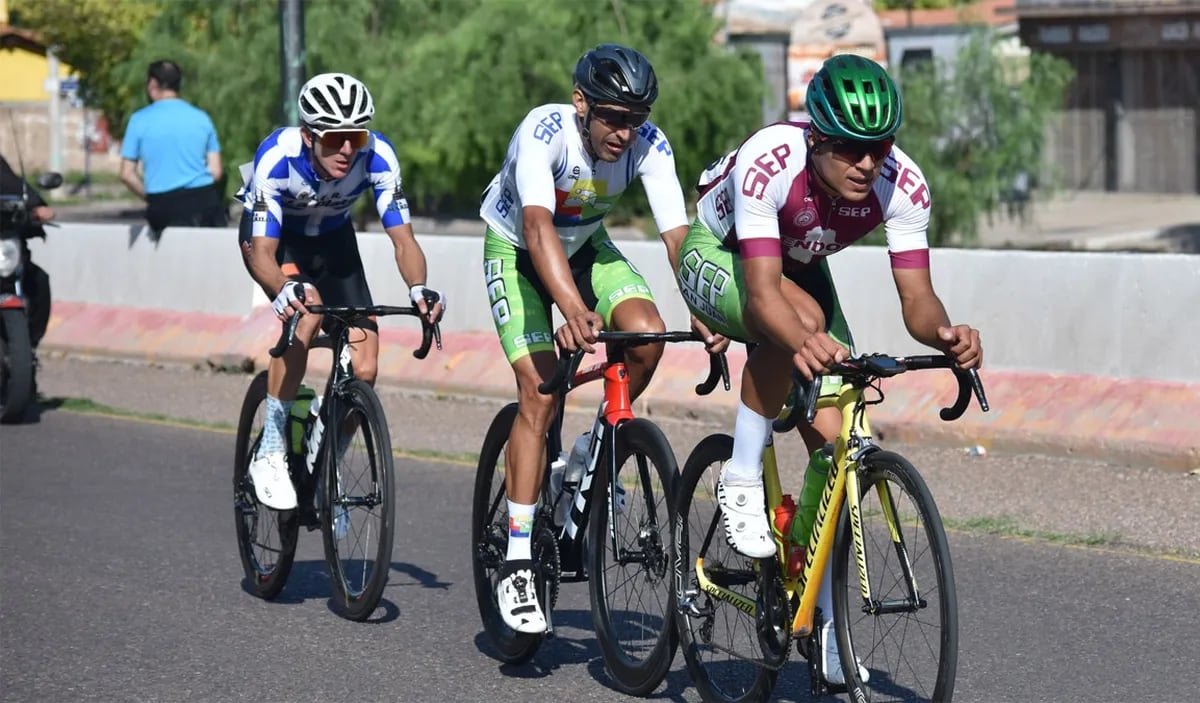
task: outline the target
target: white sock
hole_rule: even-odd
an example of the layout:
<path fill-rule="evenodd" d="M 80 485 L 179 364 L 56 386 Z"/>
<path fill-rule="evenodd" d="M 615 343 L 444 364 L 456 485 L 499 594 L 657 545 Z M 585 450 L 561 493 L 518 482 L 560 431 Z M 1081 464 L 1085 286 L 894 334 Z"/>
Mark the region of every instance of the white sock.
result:
<path fill-rule="evenodd" d="M 509 519 L 509 536 L 506 557 L 507 561 L 524 559 L 525 560 L 531 559 L 531 536 L 536 505 L 521 504 L 508 500 L 507 504 Z"/>
<path fill-rule="evenodd" d="M 734 484 L 760 484 L 762 480 L 762 455 L 764 446 L 772 431 L 772 418 L 762 416 L 751 409 L 743 402 L 739 401 L 735 424 L 733 454 L 725 469 L 724 478 Z"/>
<path fill-rule="evenodd" d="M 268 395 L 266 399 L 266 417 L 264 422 L 263 435 L 259 446 L 258 453 L 260 455 L 285 453 L 287 446 L 285 438 L 286 423 L 293 401 L 282 401 L 276 397 Z"/>

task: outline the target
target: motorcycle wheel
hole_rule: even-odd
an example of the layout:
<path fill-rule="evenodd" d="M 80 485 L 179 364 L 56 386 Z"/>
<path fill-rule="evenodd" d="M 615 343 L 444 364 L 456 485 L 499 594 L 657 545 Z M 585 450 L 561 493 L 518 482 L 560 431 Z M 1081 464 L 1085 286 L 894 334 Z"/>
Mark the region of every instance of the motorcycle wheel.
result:
<path fill-rule="evenodd" d="M 0 340 L 0 423 L 10 424 L 22 421 L 33 399 L 34 371 L 34 360 L 29 331 L 29 324 L 24 310 L 18 309 L 0 309 L 3 336 Z"/>

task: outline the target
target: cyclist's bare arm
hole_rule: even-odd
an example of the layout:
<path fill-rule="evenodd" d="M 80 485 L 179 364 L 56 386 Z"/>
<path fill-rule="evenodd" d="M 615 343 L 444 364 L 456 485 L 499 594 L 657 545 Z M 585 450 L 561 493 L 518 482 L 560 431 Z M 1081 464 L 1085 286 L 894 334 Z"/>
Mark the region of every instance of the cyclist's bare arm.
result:
<path fill-rule="evenodd" d="M 288 280 L 276 260 L 279 242 L 277 238 L 259 236 L 251 238 L 251 250 L 249 260 L 249 269 L 252 277 L 260 286 L 268 297 L 273 298 Z"/>
<path fill-rule="evenodd" d="M 934 290 L 928 268 L 895 268 L 893 275 L 901 303 L 904 322 L 911 336 L 917 341 L 950 354 L 964 368 L 975 368 L 982 364 L 982 350 L 978 331 L 967 325 L 952 325 L 944 306 Z"/>
<path fill-rule="evenodd" d="M 427 284 L 427 264 L 423 251 L 415 237 L 411 223 L 406 223 L 386 227 L 385 230 L 394 247 L 395 258 L 399 273 L 408 287 Z M 431 322 L 439 319 L 444 305 L 440 300 L 432 310 L 424 310 L 426 316 Z M 414 303 L 420 309 L 424 309 L 426 304 L 423 300 Z"/>
<path fill-rule="evenodd" d="M 757 256 L 742 259 L 747 291 L 746 309 L 757 331 L 776 345 L 793 353 L 796 357 L 798 369 L 808 378 L 827 369 L 830 364 L 841 361 L 849 356 L 847 350 L 822 331 L 825 327 L 813 319 L 805 319 L 805 307 L 820 309 L 809 294 L 797 288 L 795 295 L 807 297 L 811 305 L 796 307 L 789 303 L 782 290 L 782 262 L 779 257 Z"/>
<path fill-rule="evenodd" d="M 523 235 L 534 266 L 535 271 L 567 322 L 556 335 L 560 344 L 570 352 L 579 346 L 589 352 L 594 351 L 595 334 L 602 329 L 602 318 L 587 308 L 572 278 L 568 261 L 560 239 L 554 226 L 550 211 L 540 206 L 528 206 L 523 208 Z"/>

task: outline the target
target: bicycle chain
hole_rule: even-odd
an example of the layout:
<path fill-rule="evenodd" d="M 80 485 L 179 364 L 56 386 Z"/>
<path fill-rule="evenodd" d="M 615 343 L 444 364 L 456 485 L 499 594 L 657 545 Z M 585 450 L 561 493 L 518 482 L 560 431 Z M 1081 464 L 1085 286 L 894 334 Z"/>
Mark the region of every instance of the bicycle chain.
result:
<path fill-rule="evenodd" d="M 778 671 L 787 664 L 790 657 L 791 644 L 793 640 L 790 628 L 792 616 L 792 609 L 791 599 L 785 600 L 785 628 L 788 634 L 787 642 L 783 648 L 782 658 L 778 659 L 776 664 L 764 658 L 756 658 L 741 653 L 712 641 L 711 630 L 711 614 L 709 618 L 709 622 L 706 628 L 708 632 L 706 645 L 740 660 L 749 662 L 766 669 Z M 780 578 L 776 576 L 776 586 L 782 593 L 784 584 Z M 711 604 L 711 597 L 706 595 Z"/>

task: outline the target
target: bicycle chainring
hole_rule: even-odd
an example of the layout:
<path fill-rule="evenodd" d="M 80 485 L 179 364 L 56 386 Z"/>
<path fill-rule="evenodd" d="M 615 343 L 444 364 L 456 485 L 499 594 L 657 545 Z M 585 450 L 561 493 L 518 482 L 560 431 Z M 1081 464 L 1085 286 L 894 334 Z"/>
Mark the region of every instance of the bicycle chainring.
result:
<path fill-rule="evenodd" d="M 561 562 L 558 541 L 553 531 L 544 526 L 535 529 L 532 544 L 533 559 L 539 575 L 539 579 L 544 580 L 549 596 L 549 605 L 545 610 L 552 610 L 556 605 L 559 590 L 561 570 Z"/>
<path fill-rule="evenodd" d="M 776 574 L 773 578 L 769 577 L 771 586 L 766 589 L 760 589 L 756 627 L 765 665 L 772 669 L 778 669 L 784 665 L 788 659 L 791 647 L 791 628 L 793 613 L 793 606 L 780 577 Z"/>

